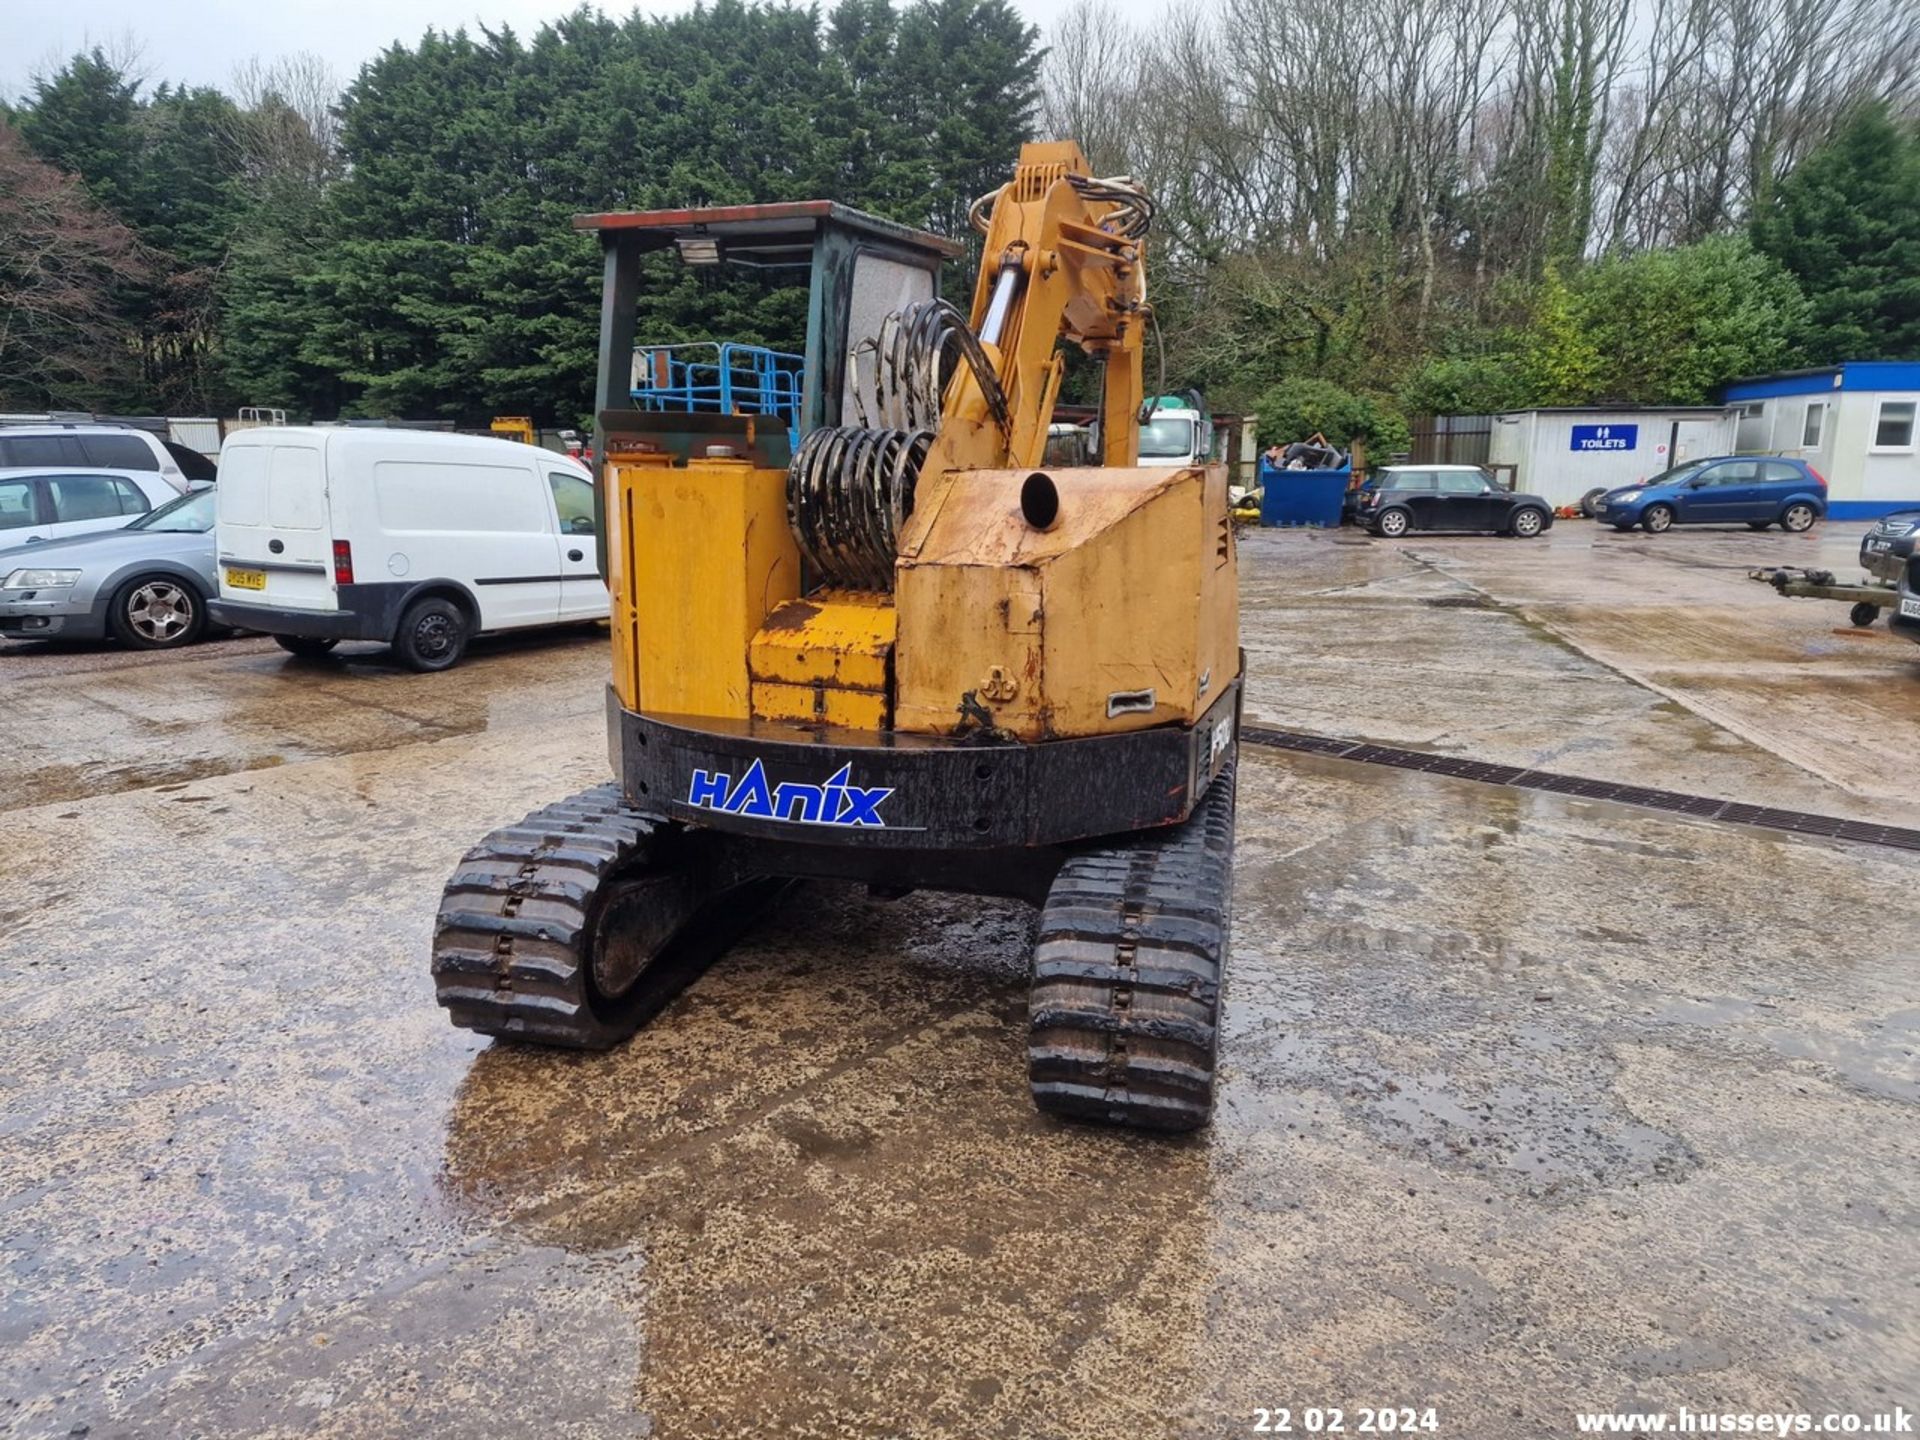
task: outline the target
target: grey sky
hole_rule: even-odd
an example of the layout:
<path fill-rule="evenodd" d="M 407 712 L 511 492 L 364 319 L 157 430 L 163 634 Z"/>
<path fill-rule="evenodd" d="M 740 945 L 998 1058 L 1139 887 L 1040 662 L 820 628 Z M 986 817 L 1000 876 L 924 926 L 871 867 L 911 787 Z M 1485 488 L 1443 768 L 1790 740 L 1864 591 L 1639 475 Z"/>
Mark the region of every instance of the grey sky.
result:
<path fill-rule="evenodd" d="M 363 62 L 396 40 L 413 41 L 430 26 L 444 30 L 506 23 L 522 34 L 574 8 L 574 0 L 159 0 L 0 0 L 0 96 L 19 97 L 29 89 L 32 74 L 57 67 L 68 54 L 96 43 L 116 52 L 130 42 L 140 48 L 143 69 L 154 83 L 165 80 L 226 86 L 236 65 L 255 55 L 266 61 L 294 51 L 311 51 L 329 62 L 345 84 Z M 1019 8 L 1044 28 L 1066 9 L 1071 0 L 1015 0 Z M 642 0 L 638 8 L 655 15 L 690 9 L 691 0 Z M 601 5 L 611 13 L 625 14 L 628 3 Z"/>

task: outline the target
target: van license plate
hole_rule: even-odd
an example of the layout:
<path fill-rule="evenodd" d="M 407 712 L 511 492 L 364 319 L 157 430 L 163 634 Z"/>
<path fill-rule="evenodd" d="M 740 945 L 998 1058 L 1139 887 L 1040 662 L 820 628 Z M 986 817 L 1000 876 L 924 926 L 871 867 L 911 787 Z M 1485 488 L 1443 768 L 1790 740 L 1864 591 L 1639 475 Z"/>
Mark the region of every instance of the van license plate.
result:
<path fill-rule="evenodd" d="M 1891 544 L 1890 540 L 1869 540 L 1868 549 L 1870 553 L 1883 553 L 1889 550 Z"/>
<path fill-rule="evenodd" d="M 1902 617 L 1920 619 L 1920 597 L 1908 596 L 1902 596 L 1900 602 L 1900 612 Z"/>
<path fill-rule="evenodd" d="M 262 591 L 266 588 L 266 576 L 264 571 L 248 569 L 240 569 L 229 567 L 226 571 L 227 582 L 232 588 L 245 590 Z"/>

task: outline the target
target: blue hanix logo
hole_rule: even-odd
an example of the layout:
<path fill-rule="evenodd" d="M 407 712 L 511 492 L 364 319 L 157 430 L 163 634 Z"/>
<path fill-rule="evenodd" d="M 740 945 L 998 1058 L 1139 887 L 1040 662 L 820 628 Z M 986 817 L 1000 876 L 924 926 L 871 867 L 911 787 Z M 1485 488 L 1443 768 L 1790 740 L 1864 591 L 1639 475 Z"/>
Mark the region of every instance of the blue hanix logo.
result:
<path fill-rule="evenodd" d="M 844 827 L 886 827 L 878 808 L 894 791 L 889 787 L 862 788 L 849 783 L 850 763 L 842 766 L 822 785 L 788 782 L 770 786 L 758 758 L 736 784 L 730 774 L 694 769 L 685 801 L 691 806 L 741 816 L 798 823 Z"/>

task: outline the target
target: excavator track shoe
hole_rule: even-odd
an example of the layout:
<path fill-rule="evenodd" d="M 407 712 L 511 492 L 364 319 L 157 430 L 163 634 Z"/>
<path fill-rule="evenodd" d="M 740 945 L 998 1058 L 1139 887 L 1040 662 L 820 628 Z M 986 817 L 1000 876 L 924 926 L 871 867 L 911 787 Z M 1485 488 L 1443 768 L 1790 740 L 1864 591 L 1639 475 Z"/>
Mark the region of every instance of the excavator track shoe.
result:
<path fill-rule="evenodd" d="M 606 783 L 549 806 L 489 835 L 465 855 L 444 890 L 435 928 L 432 965 L 438 999 L 455 1025 L 498 1037 L 582 1049 L 607 1049 L 629 1037 L 707 968 L 751 924 L 787 882 L 728 873 L 724 865 L 689 844 L 680 827 L 626 808 L 616 785 Z"/>
<path fill-rule="evenodd" d="M 1073 856 L 1058 872 L 1042 910 L 1030 1004 L 1029 1076 L 1033 1099 L 1040 1110 L 1073 1118 L 1168 1131 L 1193 1130 L 1206 1124 L 1212 1112 L 1221 992 L 1229 938 L 1236 762 L 1231 755 L 1190 817 L 1183 824 Z"/>

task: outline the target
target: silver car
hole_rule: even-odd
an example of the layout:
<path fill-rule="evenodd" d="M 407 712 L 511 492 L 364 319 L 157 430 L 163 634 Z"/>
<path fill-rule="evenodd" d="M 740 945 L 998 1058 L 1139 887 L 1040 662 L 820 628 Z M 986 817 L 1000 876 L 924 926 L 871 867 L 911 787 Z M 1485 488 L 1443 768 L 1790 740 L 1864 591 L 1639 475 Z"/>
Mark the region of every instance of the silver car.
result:
<path fill-rule="evenodd" d="M 219 592 L 215 570 L 215 493 L 210 489 L 181 496 L 120 528 L 0 550 L 0 639 L 98 639 L 110 636 L 136 648 L 159 649 L 189 644 L 201 638 L 207 627 L 207 600 Z"/>
<path fill-rule="evenodd" d="M 0 543 L 9 547 L 122 528 L 135 516 L 143 515 L 188 491 L 190 482 L 176 486 L 157 473 L 128 470 L 68 470 L 0 469 Z"/>
<path fill-rule="evenodd" d="M 1863 537 L 1858 558 L 1862 566 L 1873 577 L 1890 584 L 1898 584 L 1920 542 L 1920 510 L 1909 509 L 1883 516 Z"/>

